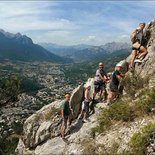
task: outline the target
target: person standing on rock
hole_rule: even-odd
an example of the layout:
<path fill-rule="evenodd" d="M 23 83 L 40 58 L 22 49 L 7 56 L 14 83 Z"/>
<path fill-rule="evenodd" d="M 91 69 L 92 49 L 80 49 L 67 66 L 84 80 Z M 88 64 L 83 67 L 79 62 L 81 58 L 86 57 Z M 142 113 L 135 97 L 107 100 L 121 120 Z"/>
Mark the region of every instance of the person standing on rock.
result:
<path fill-rule="evenodd" d="M 129 68 L 133 68 L 134 66 L 134 64 L 135 62 L 142 63 L 143 58 L 148 54 L 146 53 L 148 53 L 146 48 L 142 45 L 143 31 L 143 30 L 145 27 L 145 23 L 140 23 L 138 28 L 133 31 L 131 35 L 132 47 L 132 57 L 130 63 Z"/>
<path fill-rule="evenodd" d="M 107 75 L 105 71 L 104 70 L 104 65 L 101 61 L 99 64 L 99 67 L 96 72 L 94 84 L 95 86 L 95 88 L 93 96 L 93 102 L 95 100 L 96 94 L 100 92 L 100 99 L 103 95 L 104 96 L 104 100 L 106 100 L 107 95 L 106 90 L 106 85 Z"/>
<path fill-rule="evenodd" d="M 108 95 L 107 104 L 108 106 L 111 102 L 112 101 L 119 95 L 119 88 L 120 80 L 125 76 L 121 74 L 122 66 L 122 65 L 118 63 L 116 66 L 115 70 L 112 74 L 110 84 L 109 88 L 110 86 L 110 93 Z"/>
<path fill-rule="evenodd" d="M 69 103 L 70 99 L 70 95 L 68 94 L 65 95 L 65 99 L 66 100 L 62 101 L 61 106 L 61 111 L 62 121 L 61 130 L 61 134 L 62 138 L 65 138 L 65 131 L 67 127 L 67 124 L 69 120 L 69 115 L 71 114 L 72 110 L 70 107 Z"/>
<path fill-rule="evenodd" d="M 85 89 L 84 96 L 84 101 L 82 103 L 82 107 L 80 115 L 79 113 L 78 121 L 83 115 L 83 120 L 82 120 L 84 123 L 87 122 L 87 119 L 89 115 L 89 105 L 92 99 L 91 96 L 90 92 L 91 94 L 90 90 L 91 92 L 91 87 L 90 83 L 86 83 L 85 87 L 84 85 Z"/>

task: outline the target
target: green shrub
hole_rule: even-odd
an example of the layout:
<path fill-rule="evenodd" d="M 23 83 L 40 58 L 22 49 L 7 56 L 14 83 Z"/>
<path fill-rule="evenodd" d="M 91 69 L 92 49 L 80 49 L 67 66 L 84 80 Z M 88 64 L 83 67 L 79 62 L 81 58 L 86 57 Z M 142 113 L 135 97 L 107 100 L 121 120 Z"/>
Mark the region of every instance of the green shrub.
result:
<path fill-rule="evenodd" d="M 8 138 L 0 140 L 0 154 L 5 155 L 14 155 L 15 150 L 17 146 L 19 139 L 15 137 L 11 137 L 13 138 Z"/>
<path fill-rule="evenodd" d="M 15 134 L 20 135 L 22 134 L 23 130 L 23 123 L 21 122 L 14 122 L 12 127 L 15 133 Z"/>
<path fill-rule="evenodd" d="M 130 147 L 130 154 L 135 155 L 145 155 L 146 153 L 146 143 L 147 145 L 149 138 L 150 140 L 150 136 L 152 132 L 155 132 L 155 124 L 151 123 L 150 123 L 144 127 L 140 132 L 134 134 L 129 143 Z"/>
<path fill-rule="evenodd" d="M 12 75 L 6 80 L 3 91 L 3 95 L 6 97 L 8 97 L 11 99 L 9 100 L 16 101 L 18 100 L 18 96 L 20 92 L 20 82 L 21 84 L 19 77 L 15 75 Z"/>
<path fill-rule="evenodd" d="M 118 102 L 114 102 L 116 103 L 112 105 L 108 110 L 109 117 L 113 120 L 119 121 L 121 120 L 127 122 L 127 121 L 131 121 L 135 118 L 134 111 L 133 107 L 131 106 L 127 103 L 120 101 L 116 101 Z"/>
<path fill-rule="evenodd" d="M 125 78 L 123 79 L 122 84 L 124 87 L 124 89 L 127 94 L 128 95 L 132 97 L 135 97 L 135 95 L 137 91 L 138 90 L 139 90 L 145 87 L 145 86 L 148 82 L 149 80 L 149 76 L 148 76 L 144 78 L 143 78 L 136 72 L 129 72 L 131 73 L 127 74 Z"/>
<path fill-rule="evenodd" d="M 141 92 L 141 96 L 135 103 L 135 112 L 138 114 L 136 115 L 142 116 L 142 115 L 150 113 L 155 106 L 155 90 L 153 89 L 146 89 Z"/>
<path fill-rule="evenodd" d="M 95 131 L 99 132 L 102 132 L 106 130 L 112 125 L 112 121 L 125 121 L 125 122 L 129 121 L 133 121 L 136 116 L 135 115 L 134 109 L 133 106 L 131 106 L 127 103 L 120 100 L 120 101 L 115 102 L 114 104 L 109 107 L 109 109 L 103 109 L 103 110 L 98 118 L 98 125 L 97 127 L 92 129 L 94 133 Z"/>
<path fill-rule="evenodd" d="M 137 117 L 141 117 L 148 114 L 152 114 L 152 112 L 155 112 L 155 90 L 153 89 L 147 89 L 147 88 L 140 92 L 138 99 L 137 99 L 133 101 L 129 98 L 125 100 L 123 100 L 123 98 L 120 100 L 115 101 L 108 109 L 103 109 L 99 117 L 98 118 L 98 125 L 94 128 L 92 130 L 93 133 L 97 132 L 101 133 L 110 128 L 110 127 L 114 122 L 115 121 L 121 121 L 125 122 L 132 121 Z"/>

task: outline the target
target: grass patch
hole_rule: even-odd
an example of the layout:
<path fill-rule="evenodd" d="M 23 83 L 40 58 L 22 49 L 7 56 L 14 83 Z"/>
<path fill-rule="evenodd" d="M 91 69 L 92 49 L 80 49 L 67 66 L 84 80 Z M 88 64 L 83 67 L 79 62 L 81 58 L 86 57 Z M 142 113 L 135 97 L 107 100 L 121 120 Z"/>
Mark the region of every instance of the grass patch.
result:
<path fill-rule="evenodd" d="M 146 114 L 149 114 L 150 112 L 154 112 L 153 108 L 155 107 L 155 89 L 146 89 L 142 91 L 140 95 L 142 96 L 140 97 L 139 98 L 134 104 L 135 110 L 136 115 L 138 116 L 142 116 Z"/>
<path fill-rule="evenodd" d="M 151 135 L 151 133 L 155 132 L 155 123 L 150 123 L 144 127 L 140 132 L 134 134 L 129 143 L 130 145 L 130 154 L 135 155 L 143 155 L 147 154 L 147 150 L 146 148 Z"/>
<path fill-rule="evenodd" d="M 59 108 L 51 107 L 48 111 L 41 113 L 36 113 L 34 118 L 36 122 L 37 121 L 46 121 L 51 120 L 54 116 L 59 115 L 60 115 L 60 109 Z"/>
<path fill-rule="evenodd" d="M 98 125 L 94 128 L 92 130 L 93 133 L 97 132 L 100 133 L 104 132 L 106 130 L 110 129 L 111 125 L 112 125 L 117 121 L 127 122 L 134 121 L 135 118 L 139 117 L 143 117 L 144 115 L 148 115 L 154 113 L 155 111 L 155 90 L 153 89 L 146 89 L 140 92 L 142 93 L 140 94 L 138 99 L 133 101 L 129 98 L 128 100 L 123 100 L 123 98 L 115 102 L 107 109 L 103 109 L 99 117 L 98 118 Z"/>
<path fill-rule="evenodd" d="M 90 141 L 86 140 L 82 142 L 83 150 L 83 152 L 87 154 L 87 155 L 91 154 L 89 155 L 94 154 L 92 155 L 97 155 L 96 151 L 97 149 L 97 147 L 94 141 L 92 140 L 88 140 Z"/>
<path fill-rule="evenodd" d="M 120 101 L 115 102 L 111 107 L 108 108 L 110 109 L 104 109 L 98 118 L 98 125 L 97 127 L 92 129 L 94 133 L 94 131 L 96 131 L 100 133 L 108 129 L 109 129 L 113 122 L 114 121 L 125 121 L 123 122 L 133 121 L 135 117 L 135 115 L 133 107 L 126 103 L 120 100 Z"/>
<path fill-rule="evenodd" d="M 56 115 L 60 115 L 60 109 L 59 108 L 51 107 L 52 108 L 45 113 L 44 114 L 44 119 L 46 120 L 50 120 L 51 119 Z"/>
<path fill-rule="evenodd" d="M 87 155 L 120 155 L 116 152 L 118 151 L 119 144 L 115 142 L 113 143 L 111 147 L 107 148 L 104 148 L 106 147 L 102 144 L 97 144 L 93 141 L 95 140 L 89 140 L 89 141 L 87 140 L 86 142 L 86 140 L 82 142 L 82 145 L 84 149 L 83 148 L 83 153 Z M 125 155 L 124 153 L 123 155 Z"/>
<path fill-rule="evenodd" d="M 122 84 L 124 87 L 124 89 L 128 96 L 133 97 L 135 97 L 135 95 L 137 92 L 139 90 L 145 87 L 149 80 L 149 76 L 147 76 L 144 78 L 142 78 L 136 71 L 134 72 L 130 72 L 129 75 L 128 73 L 124 79 L 123 78 Z"/>

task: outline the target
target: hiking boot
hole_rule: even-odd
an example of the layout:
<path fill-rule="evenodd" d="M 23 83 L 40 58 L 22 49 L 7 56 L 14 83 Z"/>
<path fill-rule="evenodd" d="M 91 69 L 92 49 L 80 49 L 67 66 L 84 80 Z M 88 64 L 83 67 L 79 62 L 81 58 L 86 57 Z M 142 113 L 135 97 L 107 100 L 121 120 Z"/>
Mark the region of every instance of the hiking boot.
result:
<path fill-rule="evenodd" d="M 143 62 L 139 59 L 135 59 L 135 61 L 133 62 L 137 63 L 141 63 Z"/>

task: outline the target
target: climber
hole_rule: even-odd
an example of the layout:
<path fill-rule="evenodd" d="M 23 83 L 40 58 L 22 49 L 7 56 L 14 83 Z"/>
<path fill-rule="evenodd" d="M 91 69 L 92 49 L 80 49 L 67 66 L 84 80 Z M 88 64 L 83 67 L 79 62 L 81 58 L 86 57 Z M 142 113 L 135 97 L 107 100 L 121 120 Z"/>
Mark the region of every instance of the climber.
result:
<path fill-rule="evenodd" d="M 145 27 L 145 23 L 140 23 L 138 28 L 133 31 L 131 35 L 132 47 L 132 57 L 130 63 L 129 68 L 133 68 L 134 66 L 134 64 L 135 62 L 142 63 L 142 61 L 147 54 L 148 53 L 146 48 L 142 45 L 143 31 L 143 30 Z"/>
<path fill-rule="evenodd" d="M 108 77 L 106 84 L 106 89 L 108 95 L 110 92 L 110 85 L 112 77 L 112 72 L 108 72 L 110 73 L 107 73 L 107 79 Z"/>
<path fill-rule="evenodd" d="M 91 96 L 90 92 L 91 94 L 90 89 L 91 91 L 91 86 L 89 82 L 85 84 L 87 85 L 84 86 L 85 90 L 84 95 L 84 101 L 82 103 L 82 107 L 81 112 L 78 118 L 78 121 L 82 116 L 83 118 L 82 122 L 84 122 L 84 123 L 88 121 L 88 119 L 87 119 L 89 115 L 89 105 L 92 99 Z"/>
<path fill-rule="evenodd" d="M 105 71 L 104 70 L 104 66 L 102 62 L 99 63 L 99 68 L 97 69 L 94 83 L 95 87 L 94 93 L 93 96 L 93 100 L 94 102 L 97 93 L 100 92 L 100 99 L 103 95 L 104 96 L 104 100 L 106 100 L 107 97 L 106 86 L 107 75 Z"/>
<path fill-rule="evenodd" d="M 116 66 L 115 70 L 112 74 L 110 82 L 110 87 L 109 85 L 110 89 L 110 93 L 108 95 L 107 104 L 108 106 L 111 102 L 112 101 L 119 95 L 119 87 L 120 81 L 124 76 L 125 75 L 121 74 L 122 68 L 122 64 L 118 63 Z"/>
<path fill-rule="evenodd" d="M 61 131 L 61 135 L 64 140 L 65 136 L 65 131 L 67 127 L 67 124 L 69 120 L 69 116 L 73 111 L 70 107 L 69 103 L 70 99 L 70 95 L 68 94 L 65 95 L 65 100 L 62 101 L 61 106 L 61 112 L 62 120 Z"/>

